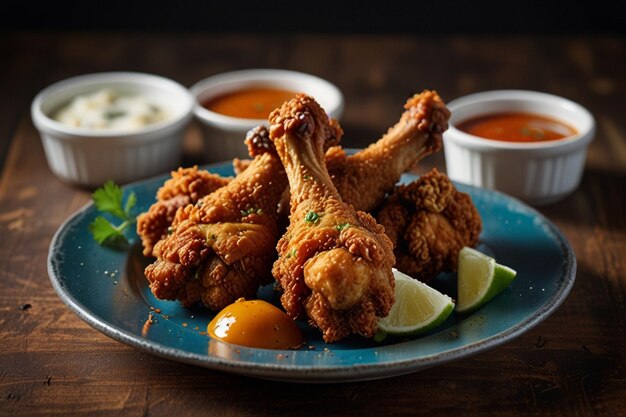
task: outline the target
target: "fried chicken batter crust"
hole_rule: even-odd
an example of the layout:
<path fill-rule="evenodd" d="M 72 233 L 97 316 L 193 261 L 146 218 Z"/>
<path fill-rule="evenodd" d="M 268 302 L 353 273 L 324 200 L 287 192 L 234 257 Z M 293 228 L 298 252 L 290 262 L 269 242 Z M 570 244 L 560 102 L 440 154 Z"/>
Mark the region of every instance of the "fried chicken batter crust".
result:
<path fill-rule="evenodd" d="M 369 337 L 374 336 L 379 318 L 387 315 L 394 301 L 394 282 L 391 270 L 394 260 L 391 242 L 384 233 L 384 229 L 367 213 L 357 212 L 351 205 L 344 203 L 332 183 L 324 162 L 324 147 L 328 122 L 325 113 L 310 96 L 299 95 L 270 115 L 270 134 L 287 172 L 291 190 L 291 203 L 290 225 L 276 247 L 280 256 L 274 264 L 273 273 L 284 291 L 281 300 L 288 314 L 293 318 L 304 317 L 321 330 L 325 341 L 332 342 L 354 333 Z"/>
<path fill-rule="evenodd" d="M 148 211 L 139 215 L 137 219 L 137 232 L 142 241 L 143 251 L 144 256 L 151 256 L 156 242 L 168 236 L 168 229 L 172 223 L 178 208 L 191 204 L 195 204 L 199 199 L 228 184 L 233 178 L 226 178 L 201 170 L 196 166 L 188 168 L 180 168 L 176 171 L 171 171 L 171 176 L 157 192 L 157 202 L 151 205 Z"/>
<path fill-rule="evenodd" d="M 440 150 L 442 146 L 442 134 L 448 127 L 449 111 L 440 97 L 435 91 L 426 90 L 409 98 L 404 107 L 404 111 L 399 121 L 387 131 L 383 137 L 365 149 L 352 155 L 346 155 L 341 147 L 332 147 L 326 153 L 326 164 L 333 182 L 343 200 L 351 204 L 358 210 L 371 212 L 380 206 L 387 194 L 391 192 L 403 173 L 414 167 L 424 157 Z"/>
<path fill-rule="evenodd" d="M 377 215 L 378 222 L 384 226 L 387 235 L 393 243 L 397 269 L 423 282 L 428 282 L 441 272 L 457 271 L 458 253 L 464 246 L 474 247 L 477 243 L 482 227 L 482 222 L 479 214 L 468 194 L 457 191 L 447 176 L 434 169 L 410 184 L 398 186 Z"/>
<path fill-rule="evenodd" d="M 158 260 L 146 268 L 145 273 L 155 296 L 162 299 L 178 299 L 185 307 L 200 301 L 211 310 L 219 310 L 241 297 L 250 298 L 254 297 L 259 286 L 272 281 L 271 268 L 276 257 L 275 244 L 279 237 L 276 208 L 287 182 L 283 166 L 273 149 L 264 148 L 257 142 L 257 156 L 246 170 L 227 185 L 191 204 L 179 209 L 171 225 L 172 233 L 157 243 L 153 251 Z"/>

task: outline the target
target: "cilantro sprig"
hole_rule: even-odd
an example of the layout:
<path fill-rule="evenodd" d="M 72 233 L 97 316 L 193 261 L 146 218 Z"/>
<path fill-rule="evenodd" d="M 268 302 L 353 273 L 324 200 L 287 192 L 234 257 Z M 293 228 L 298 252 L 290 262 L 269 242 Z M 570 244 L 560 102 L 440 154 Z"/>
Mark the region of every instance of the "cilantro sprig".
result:
<path fill-rule="evenodd" d="M 115 225 L 109 221 L 102 215 L 95 218 L 93 222 L 89 225 L 89 229 L 94 239 L 98 244 L 106 246 L 115 247 L 129 243 L 123 232 L 137 220 L 131 213 L 131 212 L 137 201 L 136 196 L 134 192 L 130 193 L 127 198 L 125 203 L 123 203 L 123 191 L 118 185 L 111 181 L 107 181 L 102 187 L 97 189 L 92 195 L 92 199 L 97 209 L 101 212 L 109 214 L 120 220 L 121 224 Z"/>

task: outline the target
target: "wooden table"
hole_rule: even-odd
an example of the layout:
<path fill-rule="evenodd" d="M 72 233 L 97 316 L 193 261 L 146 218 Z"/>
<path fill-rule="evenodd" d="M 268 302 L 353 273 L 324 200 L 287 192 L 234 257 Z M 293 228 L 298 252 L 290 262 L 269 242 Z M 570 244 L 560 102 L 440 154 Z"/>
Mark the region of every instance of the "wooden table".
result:
<path fill-rule="evenodd" d="M 0 415 L 64 415 L 195 416 L 201 414 L 238 416 L 323 415 L 457 415 L 461 412 L 476 415 L 626 416 L 626 105 L 626 40 L 614 37 L 440 37 L 320 35 L 148 35 L 28 33 L 1 35 L 0 156 L 0 379 Z M 211 74 L 248 67 L 277 67 L 314 73 L 335 82 L 346 95 L 344 146 L 362 146 L 372 141 L 395 120 L 407 95 L 425 88 L 436 89 L 447 100 L 475 91 L 508 88 L 540 90 L 571 98 L 590 109 L 598 121 L 597 135 L 589 150 L 585 174 L 577 191 L 561 202 L 540 209 L 570 240 L 579 262 L 575 286 L 564 304 L 543 323 L 510 343 L 474 357 L 405 376 L 372 382 L 323 385 L 305 385 L 263 381 L 189 366 L 145 354 L 106 337 L 83 322 L 66 307 L 52 290 L 45 267 L 50 239 L 63 220 L 89 200 L 89 192 L 63 183 L 49 172 L 38 135 L 30 120 L 29 105 L 35 94 L 46 85 L 69 76 L 107 70 L 131 70 L 158 73 L 188 85 Z M 196 127 L 189 128 L 184 163 L 204 162 Z M 445 167 L 442 153 L 429 158 L 420 168 Z"/>

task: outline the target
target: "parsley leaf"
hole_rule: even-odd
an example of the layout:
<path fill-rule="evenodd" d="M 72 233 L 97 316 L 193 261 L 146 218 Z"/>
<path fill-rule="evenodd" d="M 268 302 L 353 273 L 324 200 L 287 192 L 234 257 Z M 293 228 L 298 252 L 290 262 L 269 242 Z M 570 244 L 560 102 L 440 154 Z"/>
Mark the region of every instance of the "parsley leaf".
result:
<path fill-rule="evenodd" d="M 97 243 L 101 245 L 106 245 L 125 240 L 124 234 L 114 226 L 102 216 L 98 216 L 88 227 Z"/>
<path fill-rule="evenodd" d="M 92 198 L 96 207 L 99 211 L 111 214 L 116 217 L 122 219 L 126 219 L 126 214 L 122 206 L 123 191 L 120 187 L 111 181 L 107 181 L 102 188 L 97 189 L 92 195 Z"/>
<path fill-rule="evenodd" d="M 128 197 L 126 202 L 124 206 L 124 212 L 127 218 L 131 217 L 131 211 L 132 209 L 135 205 L 137 200 L 136 195 L 133 191 Z"/>
<path fill-rule="evenodd" d="M 92 195 L 93 201 L 97 209 L 101 212 L 112 215 L 123 222 L 117 226 L 108 221 L 104 216 L 99 216 L 89 225 L 89 229 L 98 244 L 113 247 L 128 242 L 123 233 L 126 228 L 135 222 L 135 218 L 131 212 L 137 201 L 136 196 L 134 192 L 129 195 L 124 205 L 123 202 L 123 190 L 116 184 L 111 181 L 107 181 L 102 188 L 97 189 Z"/>

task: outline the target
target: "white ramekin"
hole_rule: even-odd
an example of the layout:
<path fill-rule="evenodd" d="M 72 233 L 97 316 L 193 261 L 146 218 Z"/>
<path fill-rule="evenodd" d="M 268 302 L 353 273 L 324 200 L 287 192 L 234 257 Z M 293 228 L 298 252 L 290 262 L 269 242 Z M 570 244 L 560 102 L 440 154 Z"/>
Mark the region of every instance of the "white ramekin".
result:
<path fill-rule="evenodd" d="M 109 72 L 77 76 L 54 84 L 41 91 L 35 98 L 31 107 L 32 120 L 40 133 L 48 163 L 53 173 L 62 179 L 71 183 L 91 187 L 99 186 L 109 179 L 121 184 L 155 175 L 176 168 L 181 158 L 183 134 L 192 116 L 195 101 L 188 89 L 173 81 L 156 75 L 128 72 Z M 167 111 L 170 116 L 164 121 L 136 130 L 89 129 L 68 126 L 52 119 L 50 115 L 77 96 L 91 93 L 106 87 L 127 94 L 140 95 Z"/>
<path fill-rule="evenodd" d="M 262 124 L 267 125 L 267 120 L 261 119 L 250 119 L 231 117 L 208 110 L 201 105 L 202 102 L 217 96 L 230 92 L 251 87 L 270 87 L 306 93 L 315 98 L 332 118 L 340 119 L 344 105 L 343 95 L 337 87 L 328 81 L 312 75 L 293 71 L 270 69 L 250 69 L 219 74 L 204 79 L 192 86 L 190 90 L 196 99 L 195 115 L 202 127 L 208 157 L 210 161 L 217 161 L 228 160 L 236 157 L 247 158 L 248 154 L 244 141 L 246 133 L 251 129 Z"/>
<path fill-rule="evenodd" d="M 595 134 L 595 122 L 591 113 L 578 104 L 562 97 L 539 92 L 518 90 L 498 90 L 467 95 L 447 104 L 452 114 L 449 128 L 444 134 L 444 148 L 448 175 L 452 180 L 501 191 L 534 205 L 541 205 L 556 202 L 576 189 L 580 182 L 584 167 L 587 148 Z M 456 128 L 459 123 L 478 116 L 505 112 L 520 112 L 544 115 L 564 122 L 574 127 L 578 133 L 571 137 L 559 140 L 530 143 L 514 143 L 481 138 L 466 133 Z"/>

